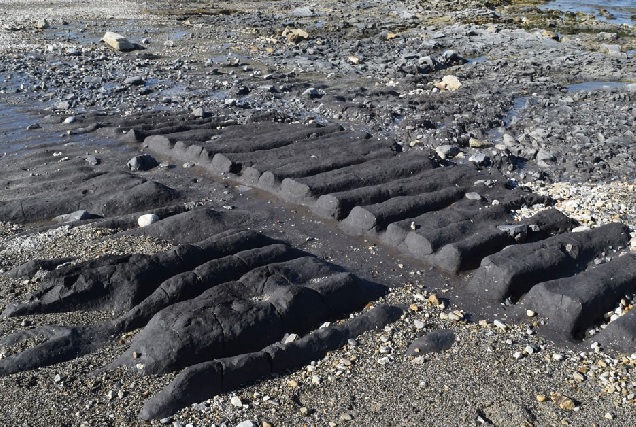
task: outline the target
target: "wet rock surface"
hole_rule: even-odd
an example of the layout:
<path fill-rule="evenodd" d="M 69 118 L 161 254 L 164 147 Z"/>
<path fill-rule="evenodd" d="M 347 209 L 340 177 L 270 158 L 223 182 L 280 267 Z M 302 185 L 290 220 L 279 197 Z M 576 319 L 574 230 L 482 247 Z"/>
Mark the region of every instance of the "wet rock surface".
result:
<path fill-rule="evenodd" d="M 586 364 L 582 349 L 635 352 L 636 330 L 633 313 L 633 223 L 629 221 L 629 182 L 633 181 L 634 99 L 633 28 L 520 7 L 497 7 L 477 1 L 469 7 L 444 1 L 429 4 L 376 2 L 328 3 L 280 10 L 277 3 L 190 3 L 177 11 L 168 1 L 147 3 L 145 28 L 122 16 L 109 22 L 50 17 L 31 28 L 19 19 L 3 25 L 0 91 L 6 105 L 28 105 L 32 110 L 7 107 L 2 123 L 7 149 L 1 159 L 0 211 L 3 280 L 0 376 L 38 388 L 38 372 L 80 364 L 95 384 L 120 376 L 131 380 L 128 392 L 116 381 L 104 403 L 120 423 L 153 420 L 193 420 L 219 406 L 227 393 L 255 389 L 250 397 L 231 397 L 232 415 L 214 422 L 238 423 L 260 405 L 278 407 L 260 392 L 294 368 L 291 397 L 278 422 L 362 422 L 377 418 L 379 410 L 358 411 L 352 400 L 336 418 L 324 419 L 306 402 L 333 401 L 322 393 L 363 366 L 369 383 L 370 361 L 392 375 L 376 374 L 388 384 L 404 376 L 398 372 L 469 352 L 466 346 L 502 333 L 510 354 L 493 341 L 486 348 L 522 364 L 556 345 L 569 345 L 572 364 Z M 620 217 L 599 221 L 552 190 L 562 181 L 625 183 Z M 455 413 L 469 422 L 550 424 L 561 417 L 497 390 L 508 404 L 477 399 Z M 72 252 L 72 238 L 85 235 L 99 243 L 133 242 L 139 249 Z M 604 394 L 619 394 L 624 409 L 634 403 L 633 380 L 612 381 L 600 375 Z M 125 36 L 129 45 L 115 46 L 99 41 L 110 30 Z M 335 373 L 318 374 L 316 363 L 335 354 Z M 58 234 L 69 238 L 61 251 L 38 244 Z M 555 405 L 563 411 L 581 407 L 562 391 Z M 117 415 L 116 404 L 135 390 L 136 398 Z M 528 322 L 526 313 L 541 316 L 523 331 L 512 323 Z M 616 358 L 627 370 L 634 364 L 634 357 Z M 93 399 L 75 412 L 93 413 Z M 592 373 L 579 366 L 574 382 Z M 148 384 L 153 392 L 136 393 L 139 384 Z M 57 385 L 82 381 L 60 377 Z M 475 321 L 502 315 L 493 323 Z M 425 379 L 409 387 L 428 387 Z"/>

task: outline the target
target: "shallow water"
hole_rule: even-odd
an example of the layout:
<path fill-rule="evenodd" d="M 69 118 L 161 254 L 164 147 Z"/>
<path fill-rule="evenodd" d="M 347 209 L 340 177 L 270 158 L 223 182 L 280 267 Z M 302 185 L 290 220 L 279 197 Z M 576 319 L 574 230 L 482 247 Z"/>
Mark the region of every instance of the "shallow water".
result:
<path fill-rule="evenodd" d="M 50 146 L 57 146 L 61 143 L 79 146 L 88 146 L 96 148 L 102 146 L 113 145 L 115 141 L 89 133 L 74 135 L 44 131 L 39 128 L 29 130 L 28 126 L 36 124 L 41 117 L 28 108 L 15 106 L 8 106 L 0 101 L 0 158 L 7 156 L 24 155 L 36 150 L 46 148 Z"/>
<path fill-rule="evenodd" d="M 625 87 L 629 83 L 625 82 L 607 81 L 597 81 L 593 82 L 584 82 L 576 84 L 573 84 L 568 87 L 568 92 L 585 91 L 591 91 L 601 89 L 610 90 L 614 88 L 621 88 Z"/>
<path fill-rule="evenodd" d="M 634 17 L 636 13 L 636 0 L 554 0 L 540 7 L 540 9 L 554 9 L 573 12 L 581 12 L 594 15 L 596 19 L 617 24 L 627 24 L 634 25 L 636 21 Z M 603 15 L 599 12 L 603 9 L 607 10 L 610 14 L 609 16 Z"/>

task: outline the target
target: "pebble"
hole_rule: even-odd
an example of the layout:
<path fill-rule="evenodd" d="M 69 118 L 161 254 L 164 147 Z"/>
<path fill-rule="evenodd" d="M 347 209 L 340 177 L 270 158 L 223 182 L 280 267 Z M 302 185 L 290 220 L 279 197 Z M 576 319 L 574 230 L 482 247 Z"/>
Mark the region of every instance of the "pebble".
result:
<path fill-rule="evenodd" d="M 159 221 L 159 217 L 155 214 L 144 214 L 139 217 L 137 222 L 138 222 L 139 227 L 145 227 L 155 223 Z"/>
<path fill-rule="evenodd" d="M 558 393 L 551 392 L 550 395 L 550 399 L 556 403 L 561 409 L 570 411 L 574 410 L 576 405 L 572 399 L 568 397 Z"/>
<path fill-rule="evenodd" d="M 241 400 L 238 396 L 233 396 L 230 400 L 230 402 L 233 406 L 241 408 L 243 405 L 242 401 Z"/>
<path fill-rule="evenodd" d="M 506 325 L 502 322 L 499 320 L 497 319 L 493 321 L 493 323 L 494 325 L 501 330 L 505 331 L 506 329 Z"/>
<path fill-rule="evenodd" d="M 581 382 L 582 382 L 586 379 L 585 378 L 582 374 L 578 372 L 574 372 L 573 374 L 573 378 L 578 381 Z"/>
<path fill-rule="evenodd" d="M 353 419 L 352 415 L 348 413 L 345 413 L 341 415 L 340 418 L 341 421 L 351 421 Z"/>

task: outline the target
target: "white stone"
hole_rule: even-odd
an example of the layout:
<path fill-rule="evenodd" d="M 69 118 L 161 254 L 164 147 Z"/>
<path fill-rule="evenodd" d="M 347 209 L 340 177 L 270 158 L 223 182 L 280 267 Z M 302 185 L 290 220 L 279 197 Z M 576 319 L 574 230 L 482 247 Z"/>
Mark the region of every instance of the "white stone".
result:
<path fill-rule="evenodd" d="M 506 325 L 502 322 L 499 320 L 497 319 L 493 321 L 493 324 L 498 328 L 504 330 L 506 329 Z"/>
<path fill-rule="evenodd" d="M 237 424 L 237 426 L 235 427 L 256 427 L 256 423 L 255 425 L 252 421 L 247 420 Z"/>
<path fill-rule="evenodd" d="M 231 404 L 236 407 L 242 407 L 243 404 L 242 403 L 241 399 L 237 396 L 233 396 L 230 401 Z"/>
<path fill-rule="evenodd" d="M 43 18 L 39 18 L 35 23 L 35 27 L 38 29 L 46 29 L 50 28 L 50 24 L 47 19 Z"/>
<path fill-rule="evenodd" d="M 159 217 L 155 214 L 146 214 L 139 217 L 137 222 L 138 222 L 139 227 L 145 227 L 150 225 L 159 221 Z"/>
<path fill-rule="evenodd" d="M 299 339 L 299 336 L 297 335 L 298 334 L 292 333 L 285 338 L 284 343 L 285 344 L 291 343 Z"/>
<path fill-rule="evenodd" d="M 103 37 L 103 41 L 115 49 L 122 51 L 131 50 L 135 48 L 134 44 L 130 42 L 130 41 L 120 34 L 108 31 Z"/>
<path fill-rule="evenodd" d="M 459 89 L 462 85 L 458 78 L 456 76 L 452 75 L 447 75 L 442 78 L 442 85 L 443 83 L 445 89 L 452 91 L 455 91 Z"/>

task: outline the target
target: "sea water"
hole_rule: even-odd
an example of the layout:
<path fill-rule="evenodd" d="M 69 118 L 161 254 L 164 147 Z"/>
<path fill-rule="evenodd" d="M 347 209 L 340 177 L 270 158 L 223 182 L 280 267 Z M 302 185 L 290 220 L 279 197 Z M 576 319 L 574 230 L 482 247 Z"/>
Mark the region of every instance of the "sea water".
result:
<path fill-rule="evenodd" d="M 553 0 L 540 7 L 542 9 L 553 9 L 574 12 L 581 12 L 594 15 L 596 19 L 618 24 L 628 24 L 633 26 L 636 22 L 636 0 Z M 601 10 L 606 10 L 610 16 L 601 14 Z"/>

